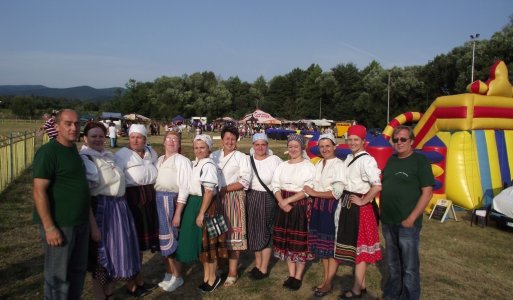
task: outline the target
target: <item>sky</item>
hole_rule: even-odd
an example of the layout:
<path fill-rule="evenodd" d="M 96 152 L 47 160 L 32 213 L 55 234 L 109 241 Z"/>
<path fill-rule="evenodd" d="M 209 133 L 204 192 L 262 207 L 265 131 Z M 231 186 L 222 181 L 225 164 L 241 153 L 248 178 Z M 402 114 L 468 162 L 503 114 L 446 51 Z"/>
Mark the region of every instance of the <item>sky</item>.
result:
<path fill-rule="evenodd" d="M 339 64 L 353 63 L 360 69 L 364 68 L 375 59 L 386 69 L 398 66 L 424 65 L 434 58 L 466 43 L 471 51 L 470 35 L 480 33 L 479 39 L 488 39 L 510 22 L 509 18 L 513 13 L 513 0 L 338 0 L 282 0 L 239 1 L 235 0 L 200 1 L 196 0 L 179 1 L 167 0 L 140 1 L 130 0 L 96 0 L 80 1 L 58 0 L 17 0 L 0 2 L 0 85 L 39 84 L 55 88 L 63 88 L 87 85 L 95 88 L 122 87 L 131 79 L 144 82 L 153 81 L 162 76 L 180 76 L 196 72 L 211 71 L 223 79 L 238 76 L 242 81 L 253 82 L 261 75 L 268 81 L 275 76 L 287 74 L 295 68 L 307 69 L 313 63 L 327 71 Z"/>

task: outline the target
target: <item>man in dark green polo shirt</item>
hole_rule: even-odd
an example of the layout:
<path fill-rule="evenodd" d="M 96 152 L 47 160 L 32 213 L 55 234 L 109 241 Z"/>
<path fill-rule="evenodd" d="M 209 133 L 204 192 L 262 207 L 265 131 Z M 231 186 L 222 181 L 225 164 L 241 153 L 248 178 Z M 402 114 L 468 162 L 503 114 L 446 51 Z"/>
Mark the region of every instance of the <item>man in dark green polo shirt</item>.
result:
<path fill-rule="evenodd" d="M 386 247 L 385 249 L 389 271 L 389 277 L 383 289 L 385 299 L 420 299 L 420 275 L 419 244 L 423 213 L 432 196 L 434 180 L 430 164 L 424 155 L 414 152 L 412 147 L 414 138 L 412 128 L 405 126 L 398 126 L 393 131 L 392 140 L 396 153 L 390 157 L 383 171 L 382 187 L 380 207 L 381 211 L 382 229 Z"/>
<path fill-rule="evenodd" d="M 68 109 L 63 109 L 56 116 L 56 128 L 58 132 L 57 138 L 51 140 L 40 148 L 35 155 L 33 166 L 33 195 L 35 207 L 34 221 L 40 224 L 40 234 L 42 239 L 45 256 L 44 271 L 44 299 L 80 299 L 84 283 L 87 263 L 87 253 L 89 237 L 90 197 L 88 184 L 85 174 L 85 169 L 81 158 L 74 143 L 79 132 L 79 120 L 75 111 Z"/>

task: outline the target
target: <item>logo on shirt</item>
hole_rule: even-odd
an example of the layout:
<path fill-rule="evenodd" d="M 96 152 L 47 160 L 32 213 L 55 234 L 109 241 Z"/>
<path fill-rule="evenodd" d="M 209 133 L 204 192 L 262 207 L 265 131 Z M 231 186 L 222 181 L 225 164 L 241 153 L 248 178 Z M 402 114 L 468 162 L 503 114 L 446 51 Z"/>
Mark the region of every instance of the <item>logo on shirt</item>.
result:
<path fill-rule="evenodd" d="M 398 172 L 394 174 L 394 176 L 403 175 L 401 176 L 409 177 L 409 175 L 407 173 L 403 172 Z"/>

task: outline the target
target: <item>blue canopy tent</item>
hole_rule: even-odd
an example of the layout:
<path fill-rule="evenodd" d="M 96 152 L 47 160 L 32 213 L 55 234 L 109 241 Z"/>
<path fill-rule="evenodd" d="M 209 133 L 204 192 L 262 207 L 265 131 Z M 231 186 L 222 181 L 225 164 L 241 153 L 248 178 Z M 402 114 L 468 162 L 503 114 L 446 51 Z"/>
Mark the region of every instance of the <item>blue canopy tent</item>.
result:
<path fill-rule="evenodd" d="M 175 116 L 172 120 L 172 122 L 176 123 L 175 124 L 179 123 L 183 123 L 185 120 L 185 118 L 183 116 L 179 115 Z"/>

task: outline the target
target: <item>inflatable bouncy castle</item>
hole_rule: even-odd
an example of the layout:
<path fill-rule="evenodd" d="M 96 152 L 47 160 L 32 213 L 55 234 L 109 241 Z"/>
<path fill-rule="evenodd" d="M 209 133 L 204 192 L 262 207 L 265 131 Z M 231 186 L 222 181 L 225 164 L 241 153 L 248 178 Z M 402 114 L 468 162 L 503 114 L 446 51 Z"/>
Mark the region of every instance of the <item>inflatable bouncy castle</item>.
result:
<path fill-rule="evenodd" d="M 379 136 L 368 139 L 366 150 L 375 157 L 381 170 L 385 165 L 387 160 L 394 150 L 388 141 L 394 128 L 400 124 L 417 123 L 414 128 L 415 138 L 414 149 L 426 156 L 431 163 L 436 182 L 433 197 L 427 210 L 431 209 L 438 199 L 449 199 L 456 205 L 466 209 L 472 209 L 490 204 L 494 196 L 513 180 L 513 87 L 509 81 L 507 67 L 503 61 L 497 61 L 491 68 L 489 79 L 485 82 L 475 81 L 467 87 L 469 93 L 440 97 L 435 100 L 424 114 L 413 112 L 404 113 L 393 119 Z M 309 152 L 313 158 L 319 152 L 315 148 L 316 142 L 311 140 Z M 339 145 L 340 151 L 338 157 L 344 158 L 348 151 L 343 151 L 346 145 Z"/>

